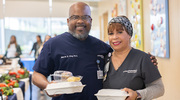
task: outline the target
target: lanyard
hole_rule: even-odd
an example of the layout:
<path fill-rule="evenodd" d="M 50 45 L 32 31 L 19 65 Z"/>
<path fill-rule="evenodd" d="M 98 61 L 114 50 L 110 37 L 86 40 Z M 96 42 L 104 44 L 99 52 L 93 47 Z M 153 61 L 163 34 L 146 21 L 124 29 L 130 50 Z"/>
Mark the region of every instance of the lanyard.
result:
<path fill-rule="evenodd" d="M 97 79 L 103 79 L 103 72 L 100 68 L 100 60 L 96 60 L 97 66 L 98 67 L 97 74 Z"/>
<path fill-rule="evenodd" d="M 99 71 L 100 69 L 101 71 L 99 64 L 100 64 L 100 60 L 96 60 L 97 66 Z"/>

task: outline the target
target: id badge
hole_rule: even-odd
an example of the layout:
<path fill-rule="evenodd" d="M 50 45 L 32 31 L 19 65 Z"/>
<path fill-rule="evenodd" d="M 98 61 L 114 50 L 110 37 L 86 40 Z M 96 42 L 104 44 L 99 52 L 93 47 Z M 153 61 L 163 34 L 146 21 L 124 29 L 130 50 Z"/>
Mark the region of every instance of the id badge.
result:
<path fill-rule="evenodd" d="M 97 78 L 99 79 L 103 79 L 103 71 L 102 70 L 98 70 L 97 73 Z"/>

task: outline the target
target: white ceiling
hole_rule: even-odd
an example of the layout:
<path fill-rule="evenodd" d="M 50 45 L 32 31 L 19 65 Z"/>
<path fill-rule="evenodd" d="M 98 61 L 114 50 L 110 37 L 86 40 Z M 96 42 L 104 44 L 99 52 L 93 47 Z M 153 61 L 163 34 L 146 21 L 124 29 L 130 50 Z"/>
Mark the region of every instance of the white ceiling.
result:
<path fill-rule="evenodd" d="M 75 1 L 88 2 L 98 2 L 103 0 L 54 0 L 57 1 Z"/>
<path fill-rule="evenodd" d="M 92 6 L 97 7 L 98 3 L 98 2 L 103 1 L 107 1 L 105 0 L 52 0 L 52 2 L 85 2 L 89 4 L 91 5 L 89 6 Z M 46 2 L 50 0 L 4 0 L 7 1 L 39 1 Z"/>
<path fill-rule="evenodd" d="M 61 1 L 65 2 L 63 1 L 72 2 L 70 1 L 76 2 L 80 2 L 78 1 L 85 2 L 96 2 L 105 1 L 103 0 L 51 0 L 54 1 L 63 2 Z M 47 0 L 5 0 L 8 1 L 49 1 Z"/>
<path fill-rule="evenodd" d="M 41 16 L 46 17 L 50 16 L 49 12 L 49 8 L 48 4 L 49 0 L 6 0 L 5 13 L 5 15 L 3 16 L 10 17 L 43 17 Z M 68 15 L 68 10 L 70 5 L 74 2 L 85 2 L 89 5 L 91 9 L 93 14 L 96 15 L 97 10 L 98 6 L 98 3 L 102 1 L 108 1 L 106 0 L 52 0 L 52 11 L 51 16 L 56 17 L 67 17 Z M 1 14 L 0 16 L 1 18 Z M 39 7 L 40 6 L 42 7 Z"/>

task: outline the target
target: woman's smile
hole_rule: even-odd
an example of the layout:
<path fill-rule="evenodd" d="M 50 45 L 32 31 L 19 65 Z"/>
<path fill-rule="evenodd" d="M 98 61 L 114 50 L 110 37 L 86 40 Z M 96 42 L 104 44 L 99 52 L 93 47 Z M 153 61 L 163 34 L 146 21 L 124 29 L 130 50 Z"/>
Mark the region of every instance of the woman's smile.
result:
<path fill-rule="evenodd" d="M 117 42 L 112 42 L 113 45 L 116 46 L 120 45 L 122 43 L 119 41 L 115 41 Z"/>

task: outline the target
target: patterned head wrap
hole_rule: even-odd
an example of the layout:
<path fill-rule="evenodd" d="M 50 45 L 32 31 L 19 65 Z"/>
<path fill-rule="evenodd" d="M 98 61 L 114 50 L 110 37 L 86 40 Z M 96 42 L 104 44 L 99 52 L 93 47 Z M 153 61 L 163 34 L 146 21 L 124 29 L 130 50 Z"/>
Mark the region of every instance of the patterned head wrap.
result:
<path fill-rule="evenodd" d="M 131 37 L 133 34 L 133 28 L 131 23 L 127 17 L 125 16 L 118 16 L 110 20 L 109 25 L 113 23 L 119 23 L 125 27 L 128 32 L 128 33 Z"/>

